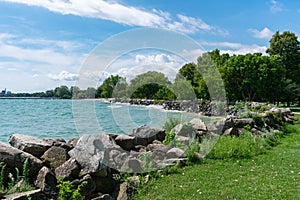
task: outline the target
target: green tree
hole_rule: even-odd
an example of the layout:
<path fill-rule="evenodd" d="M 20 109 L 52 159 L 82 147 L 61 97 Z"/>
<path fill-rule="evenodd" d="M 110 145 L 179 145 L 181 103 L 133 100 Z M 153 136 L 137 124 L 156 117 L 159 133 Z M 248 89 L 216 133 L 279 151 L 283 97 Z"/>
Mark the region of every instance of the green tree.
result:
<path fill-rule="evenodd" d="M 270 41 L 270 46 L 267 50 L 266 52 L 270 55 L 279 55 L 282 57 L 282 61 L 285 67 L 285 80 L 291 80 L 289 81 L 285 81 L 287 87 L 283 88 L 287 89 L 291 87 L 295 84 L 299 87 L 300 83 L 300 42 L 299 43 L 297 36 L 293 33 L 288 31 L 284 31 L 281 35 L 278 30 L 272 37 Z M 290 93 L 290 95 L 285 97 L 285 99 L 288 103 L 288 105 L 293 98 L 294 96 L 298 96 L 298 103 L 300 107 L 300 94 L 295 93 L 291 93 L 287 91 L 282 92 L 287 94 Z"/>
<path fill-rule="evenodd" d="M 118 75 L 114 76 L 115 75 L 111 75 L 111 76 L 104 80 L 104 81 L 101 86 L 98 87 L 96 91 L 96 97 L 109 98 L 111 98 L 113 93 L 113 91 L 116 86 L 120 81 L 124 80 L 124 78 Z"/>
<path fill-rule="evenodd" d="M 71 99 L 72 97 L 71 92 L 68 88 L 67 86 L 59 86 L 61 87 L 56 87 L 54 91 L 55 97 L 61 98 L 64 99 Z"/>
<path fill-rule="evenodd" d="M 163 74 L 164 73 L 154 71 L 150 71 L 136 76 L 135 78 L 130 81 L 130 85 L 127 88 L 127 96 L 131 98 L 141 98 L 154 99 L 157 92 L 164 87 L 169 87 L 171 84 L 167 77 Z"/>

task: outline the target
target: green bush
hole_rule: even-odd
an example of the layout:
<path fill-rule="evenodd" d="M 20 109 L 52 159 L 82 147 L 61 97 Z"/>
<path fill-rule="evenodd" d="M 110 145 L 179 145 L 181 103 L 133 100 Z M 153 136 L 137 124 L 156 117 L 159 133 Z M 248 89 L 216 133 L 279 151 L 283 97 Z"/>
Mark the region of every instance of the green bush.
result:
<path fill-rule="evenodd" d="M 199 157 L 197 155 L 200 151 L 200 144 L 197 139 L 193 138 L 185 152 L 187 159 L 187 164 L 189 165 L 197 163 L 200 161 Z"/>
<path fill-rule="evenodd" d="M 77 189 L 74 189 L 74 187 L 70 181 L 63 181 L 62 178 L 59 178 L 59 183 L 57 187 L 59 188 L 59 195 L 57 200 L 83 200 L 85 197 L 80 194 L 80 189 L 88 183 L 85 181 L 80 184 Z"/>
<path fill-rule="evenodd" d="M 174 141 L 176 136 L 175 131 L 169 131 L 171 132 L 166 132 L 165 138 L 163 142 L 165 145 L 171 145 Z"/>
<path fill-rule="evenodd" d="M 212 150 L 208 155 L 208 158 L 217 159 L 239 158 L 250 158 L 257 155 L 261 154 L 265 152 L 268 146 L 264 139 L 260 137 L 254 136 L 248 131 L 246 131 L 238 137 L 236 136 L 221 136 L 216 144 Z"/>

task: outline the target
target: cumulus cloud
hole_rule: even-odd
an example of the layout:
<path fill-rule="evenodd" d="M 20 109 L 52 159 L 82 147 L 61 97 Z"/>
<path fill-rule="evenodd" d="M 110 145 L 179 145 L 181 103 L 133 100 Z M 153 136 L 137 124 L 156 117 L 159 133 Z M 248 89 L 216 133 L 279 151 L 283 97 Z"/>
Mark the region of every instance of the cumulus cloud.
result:
<path fill-rule="evenodd" d="M 253 35 L 255 38 L 266 39 L 270 39 L 272 37 L 273 33 L 271 30 L 266 27 L 260 31 L 256 29 L 249 29 L 249 32 L 253 33 Z"/>
<path fill-rule="evenodd" d="M 201 42 L 202 45 L 216 48 L 220 49 L 220 52 L 223 53 L 227 53 L 231 55 L 243 55 L 249 53 L 259 53 L 266 54 L 267 47 L 265 46 L 260 46 L 255 44 L 249 45 L 239 43 L 225 42 Z"/>
<path fill-rule="evenodd" d="M 173 56 L 165 54 L 146 55 L 143 55 L 139 54 L 135 56 L 135 62 L 139 64 L 146 65 L 154 64 L 155 65 L 174 65 L 176 63 L 176 59 Z"/>
<path fill-rule="evenodd" d="M 71 73 L 67 71 L 61 71 L 60 73 L 56 74 L 49 74 L 48 77 L 54 80 L 59 81 L 76 81 L 78 79 L 78 75 L 76 74 Z"/>
<path fill-rule="evenodd" d="M 37 6 L 45 8 L 53 12 L 59 13 L 65 15 L 70 14 L 78 16 L 102 19 L 109 20 L 114 22 L 131 26 L 151 27 L 168 29 L 184 33 L 195 33 L 201 31 L 206 31 L 219 34 L 229 34 L 225 31 L 220 29 L 220 28 L 209 25 L 199 18 L 195 18 L 179 14 L 174 17 L 172 17 L 170 13 L 159 10 L 148 11 L 144 9 L 131 6 L 126 6 L 116 2 L 101 0 L 84 0 L 86 1 L 78 0 L 68 0 L 70 1 L 62 0 L 45 0 L 41 1 L 31 0 L 23 1 L 25 0 L 5 0 L 3 1 L 25 4 L 29 6 Z"/>

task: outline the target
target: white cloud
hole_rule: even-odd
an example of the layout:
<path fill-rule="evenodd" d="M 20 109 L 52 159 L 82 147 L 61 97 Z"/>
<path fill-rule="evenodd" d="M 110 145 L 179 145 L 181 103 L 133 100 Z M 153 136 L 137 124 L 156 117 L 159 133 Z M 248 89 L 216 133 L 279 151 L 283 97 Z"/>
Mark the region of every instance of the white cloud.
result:
<path fill-rule="evenodd" d="M 157 65 L 172 65 L 173 67 L 174 63 L 176 66 L 176 60 L 173 56 L 165 54 L 146 55 L 143 55 L 139 54 L 135 56 L 135 62 L 142 65 L 152 65 L 150 64 Z"/>
<path fill-rule="evenodd" d="M 53 12 L 59 13 L 65 15 L 70 14 L 78 16 L 102 19 L 109 20 L 114 22 L 131 26 L 151 27 L 168 29 L 184 33 L 196 33 L 200 31 L 204 31 L 209 32 L 220 34 L 229 34 L 225 31 L 220 29 L 220 28 L 209 25 L 199 18 L 195 18 L 179 14 L 172 18 L 170 13 L 158 10 L 147 11 L 144 9 L 130 6 L 126 6 L 116 2 L 101 0 L 84 0 L 86 1 L 78 0 L 68 0 L 70 1 L 62 0 L 42 0 L 44 1 L 30 0 L 25 1 L 23 0 L 5 0 L 3 1 L 25 4 L 29 6 L 37 6 L 45 8 Z"/>
<path fill-rule="evenodd" d="M 269 29 L 266 27 L 260 31 L 256 29 L 249 29 L 249 32 L 253 33 L 253 35 L 255 38 L 266 39 L 271 39 L 271 38 L 273 34 L 273 32 Z"/>
<path fill-rule="evenodd" d="M 202 45 L 212 47 L 219 49 L 221 53 L 227 53 L 231 55 L 243 55 L 249 53 L 261 53 L 265 55 L 266 53 L 267 47 L 265 46 L 260 46 L 255 44 L 249 45 L 239 43 L 223 42 L 201 42 Z"/>
<path fill-rule="evenodd" d="M 281 3 L 280 3 L 276 0 L 271 0 L 270 5 L 270 10 L 273 14 L 274 13 L 283 11 L 283 7 Z"/>
<path fill-rule="evenodd" d="M 78 79 L 78 75 L 76 74 L 71 73 L 67 71 L 61 71 L 60 73 L 56 74 L 50 74 L 47 76 L 54 80 L 59 81 L 76 81 Z"/>

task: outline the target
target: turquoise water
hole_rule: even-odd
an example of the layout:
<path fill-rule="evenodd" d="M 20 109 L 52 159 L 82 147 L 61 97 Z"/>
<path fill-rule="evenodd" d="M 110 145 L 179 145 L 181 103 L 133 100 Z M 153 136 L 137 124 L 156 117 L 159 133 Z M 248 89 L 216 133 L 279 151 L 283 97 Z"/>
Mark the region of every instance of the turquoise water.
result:
<path fill-rule="evenodd" d="M 156 107 L 145 107 L 133 106 L 122 104 L 113 104 L 101 101 L 85 100 L 58 100 L 36 99 L 0 99 L 0 141 L 6 142 L 11 134 L 17 133 L 35 136 L 41 138 L 63 138 L 67 140 L 85 134 L 92 134 L 101 132 L 105 132 L 121 134 L 127 134 L 131 133 L 132 129 L 145 124 L 154 127 L 162 127 L 168 117 L 176 117 L 186 121 L 196 115 L 177 112 L 168 112 Z"/>

